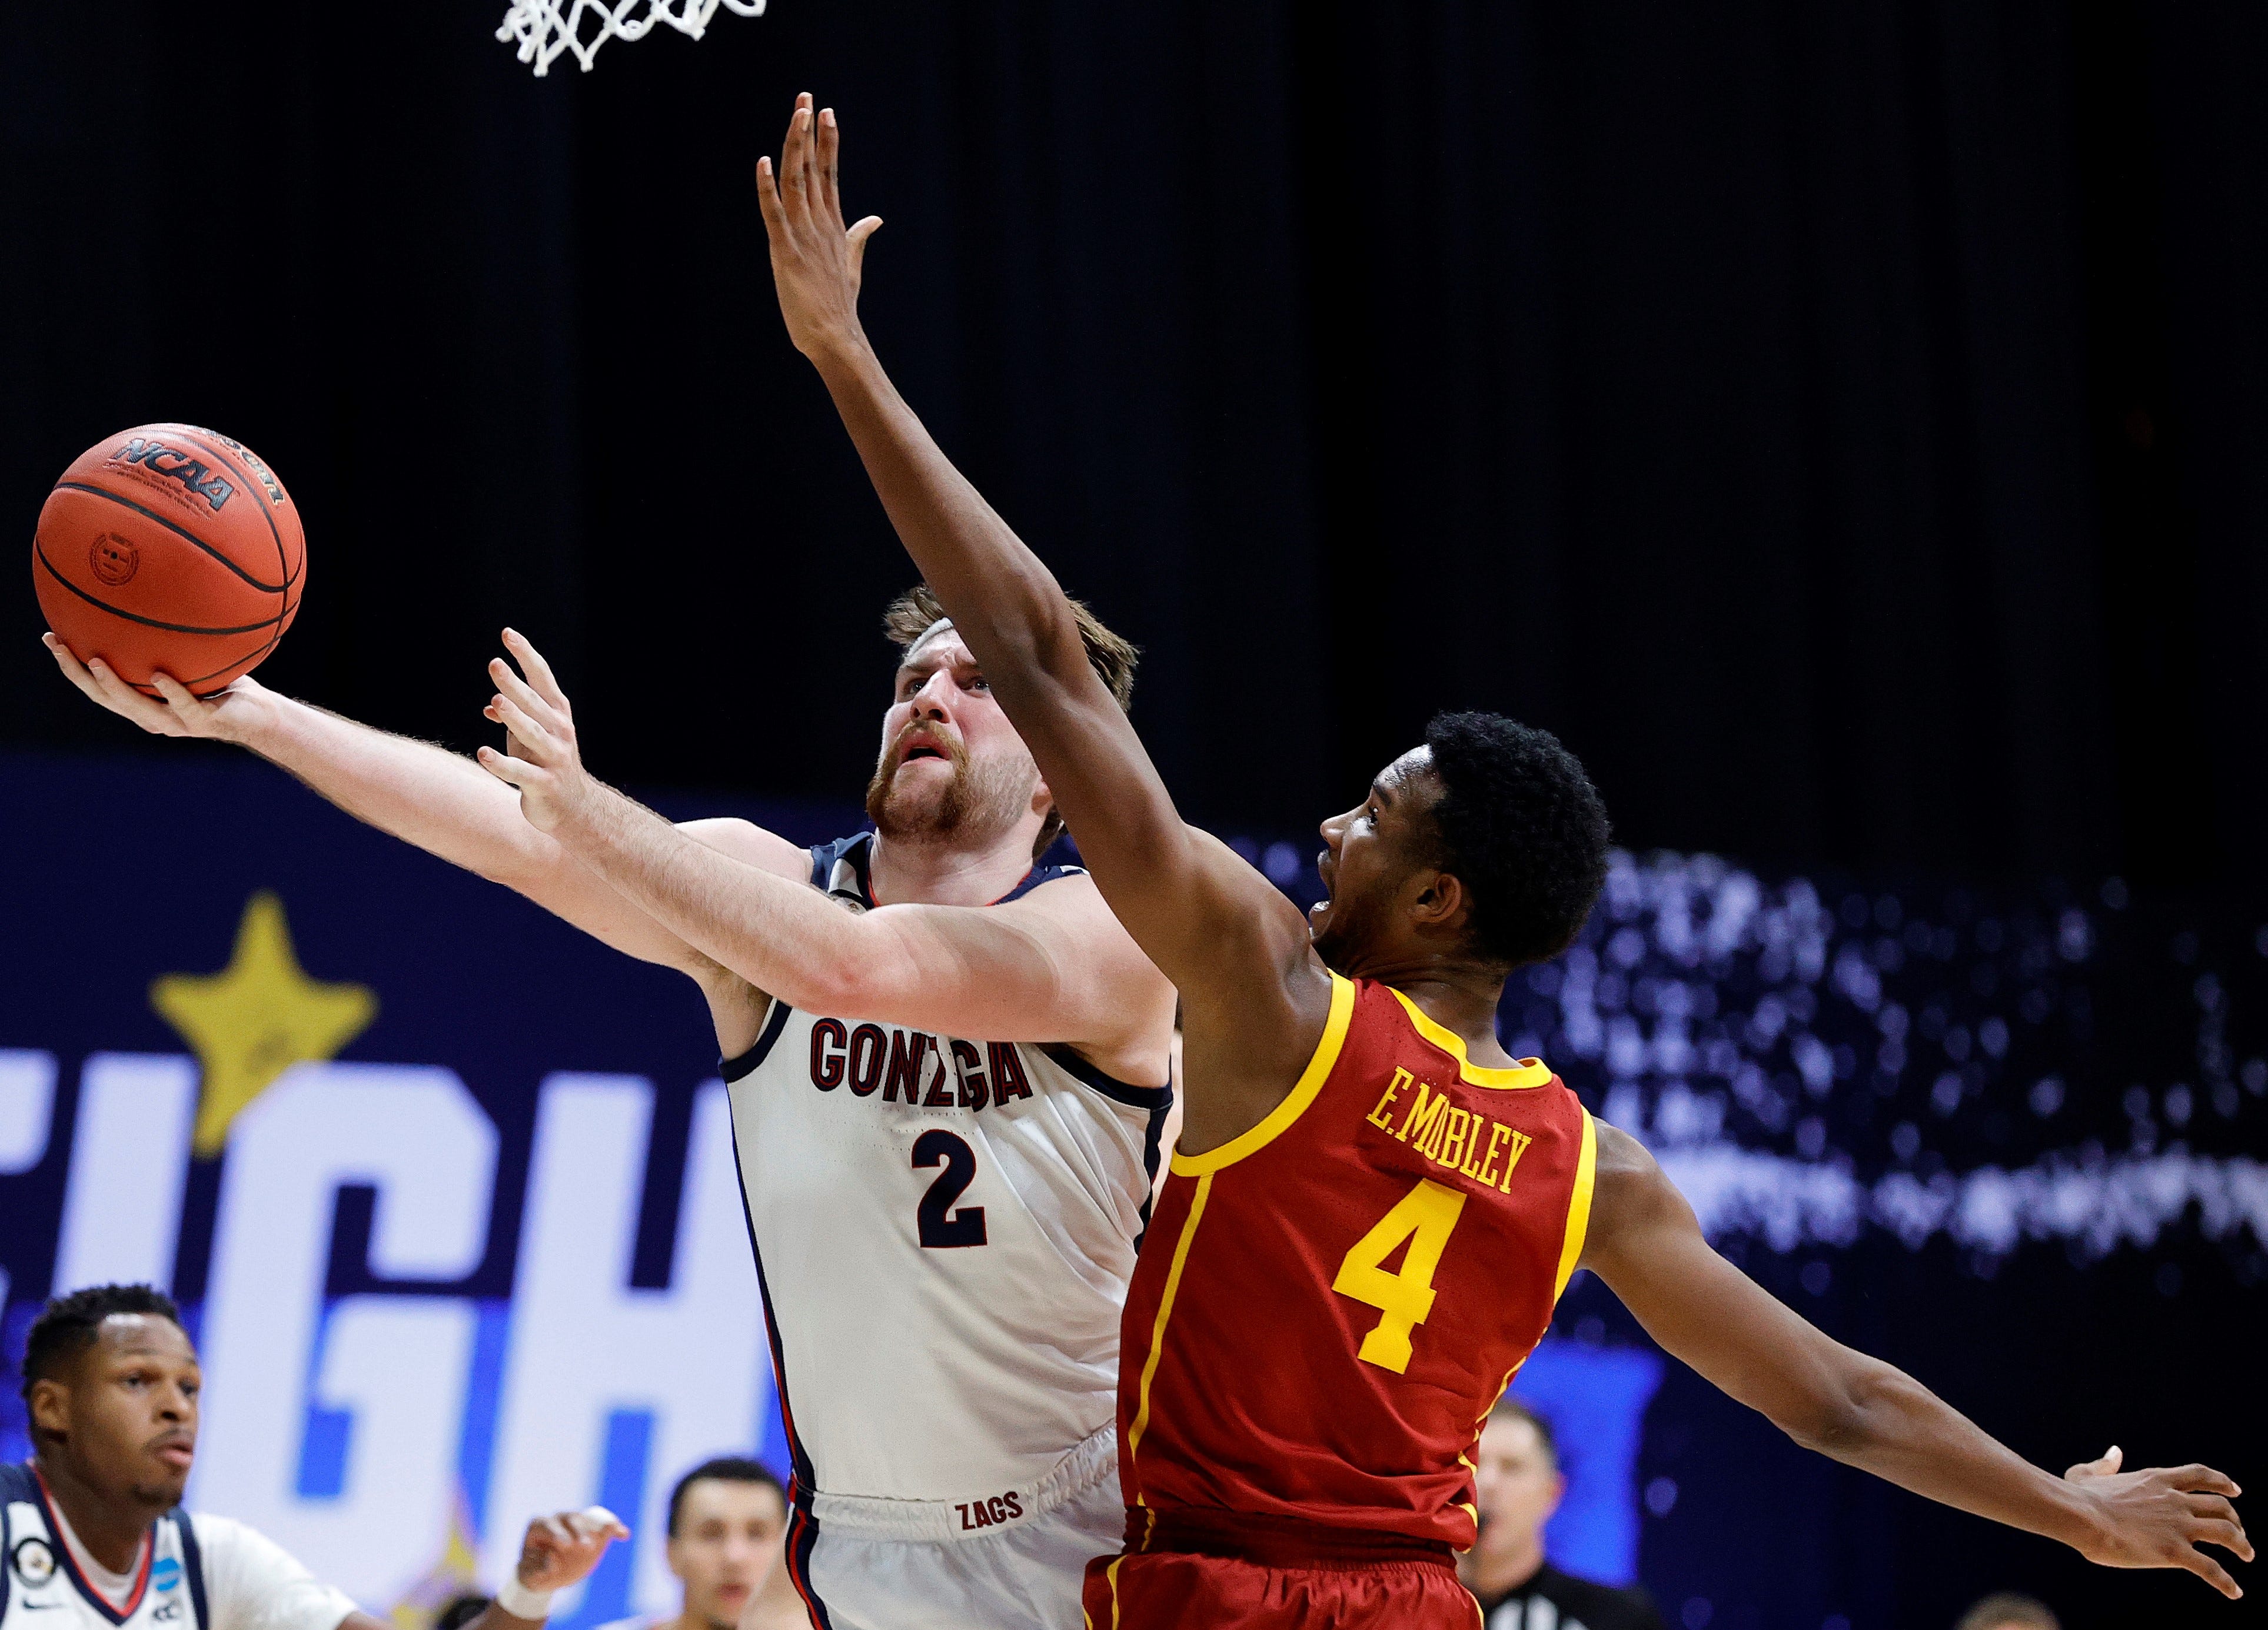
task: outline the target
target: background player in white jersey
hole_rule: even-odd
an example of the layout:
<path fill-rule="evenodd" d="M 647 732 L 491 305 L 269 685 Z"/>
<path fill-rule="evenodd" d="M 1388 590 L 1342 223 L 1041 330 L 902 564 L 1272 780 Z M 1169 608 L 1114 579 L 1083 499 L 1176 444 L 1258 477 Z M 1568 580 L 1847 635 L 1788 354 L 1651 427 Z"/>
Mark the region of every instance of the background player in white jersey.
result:
<path fill-rule="evenodd" d="M 180 1504 L 195 1459 L 202 1372 L 171 1298 L 144 1285 L 84 1289 L 50 1302 L 26 1338 L 24 1391 L 35 1455 L 27 1464 L 0 1467 L 0 1626 L 7 1630 L 391 1630 L 254 1530 L 223 1516 L 184 1512 Z M 586 1577 L 612 1540 L 629 1532 L 609 1515 L 597 1512 L 541 1517 L 530 1524 L 504 1605 L 491 1604 L 467 1630 L 526 1630 L 544 1619 L 550 1592 Z"/>
<path fill-rule="evenodd" d="M 727 1456 L 705 1462 L 683 1475 L 673 1488 L 667 1508 L 667 1563 L 683 1588 L 680 1610 L 667 1618 L 630 1617 L 600 1627 L 608 1630 L 750 1630 L 769 1614 L 753 1608 L 778 1569 L 787 1516 L 786 1492 L 771 1471 L 753 1459 Z M 791 1594 L 796 1610 L 791 1623 L 805 1623 L 806 1616 Z"/>
<path fill-rule="evenodd" d="M 511 729 L 519 758 L 482 749 L 481 763 L 358 725 L 243 680 L 207 701 L 160 676 L 161 704 L 48 642 L 63 673 L 96 701 L 155 733 L 245 744 L 358 817 L 519 892 L 625 953 L 686 971 L 706 994 L 733 1085 L 733 1125 L 794 1466 L 787 1564 L 816 1624 L 827 1630 L 924 1630 L 1075 1622 L 1085 1560 L 1118 1544 L 1114 1421 L 1120 1316 L 1169 1106 L 1173 993 L 1079 870 L 1035 865 L 1062 826 L 1047 787 L 961 640 L 924 591 L 892 606 L 885 627 L 903 650 L 865 807 L 875 830 L 806 851 L 741 820 L 670 824 L 585 773 L 569 702 L 542 657 L 511 631 L 489 713 Z M 1089 658 L 1123 706 L 1130 690 L 1134 650 L 1081 611 Z"/>

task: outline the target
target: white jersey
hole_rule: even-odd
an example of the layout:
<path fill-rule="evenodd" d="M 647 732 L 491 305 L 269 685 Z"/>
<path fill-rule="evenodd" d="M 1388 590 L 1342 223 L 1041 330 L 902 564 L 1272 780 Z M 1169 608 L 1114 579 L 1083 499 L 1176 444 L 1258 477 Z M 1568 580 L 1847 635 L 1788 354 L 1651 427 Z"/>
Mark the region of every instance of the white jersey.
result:
<path fill-rule="evenodd" d="M 1171 1083 L 1140 1088 L 1115 1081 L 1064 1047 L 936 1036 L 846 1015 L 807 1014 L 775 1001 L 755 1047 L 726 1064 L 736 1147 L 794 1467 L 799 1524 L 890 1538 L 944 1540 L 1007 1525 L 1092 1488 L 1112 1471 L 1120 1314 L 1143 1230 Z M 871 834 L 814 848 L 814 884 L 859 907 L 873 904 L 865 875 Z M 1069 868 L 1037 867 L 1005 900 L 1062 878 Z"/>
<path fill-rule="evenodd" d="M 152 1523 L 126 1592 L 116 1598 L 106 1597 L 79 1565 L 33 1467 L 0 1465 L 0 1630 L 334 1630 L 356 1605 L 342 1593 L 316 1581 L 297 1560 L 265 1536 L 231 1519 L 174 1509 Z"/>

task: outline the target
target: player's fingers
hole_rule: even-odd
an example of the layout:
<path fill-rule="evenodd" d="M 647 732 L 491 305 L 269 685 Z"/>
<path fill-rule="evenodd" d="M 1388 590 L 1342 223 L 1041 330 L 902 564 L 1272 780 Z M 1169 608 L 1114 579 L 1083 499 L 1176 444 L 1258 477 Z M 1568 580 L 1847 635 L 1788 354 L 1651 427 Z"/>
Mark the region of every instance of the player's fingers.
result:
<path fill-rule="evenodd" d="M 109 698 L 88 668 L 52 633 L 42 634 L 42 642 L 55 659 L 59 667 L 68 680 L 91 699 L 107 708 L 110 705 Z"/>
<path fill-rule="evenodd" d="M 186 734 L 180 722 L 163 703 L 154 700 L 123 681 L 100 657 L 91 658 L 85 667 L 98 689 L 98 699 L 112 711 L 121 714 L 152 734 L 176 735 Z"/>
<path fill-rule="evenodd" d="M 2103 1456 L 2094 1461 L 2080 1463 L 2069 1467 L 2065 1475 L 2067 1480 L 2114 1474 L 2117 1471 L 2123 1459 L 2122 1450 L 2113 1444 Z"/>
<path fill-rule="evenodd" d="M 539 695 L 503 658 L 490 660 L 490 675 L 503 693 L 548 730 L 564 740 L 572 734 L 567 721 L 548 700 Z"/>
<path fill-rule="evenodd" d="M 808 219 L 810 202 L 811 113 L 809 94 L 799 94 L 781 156 L 781 187 L 785 215 L 791 226 L 802 225 Z"/>
<path fill-rule="evenodd" d="M 868 240 L 883 224 L 882 218 L 869 215 L 850 228 L 847 233 L 850 274 L 854 289 L 863 282 L 863 259 Z"/>
<path fill-rule="evenodd" d="M 2216 1560 L 2193 1548 L 2184 1546 L 2177 1558 L 2179 1565 L 2196 1574 L 2227 1597 L 2235 1600 L 2242 1597 L 2242 1592 L 2232 1577 Z"/>
<path fill-rule="evenodd" d="M 2223 1473 L 2202 1464 L 2193 1464 L 2164 1471 L 2161 1475 L 2167 1483 L 2183 1492 L 2216 1494 L 2233 1498 L 2242 1494 L 2239 1486 Z"/>
<path fill-rule="evenodd" d="M 842 218 L 839 196 L 839 130 L 833 109 L 826 108 L 817 113 L 814 136 L 814 207 L 822 224 L 840 225 Z"/>
<path fill-rule="evenodd" d="M 757 192 L 760 212 L 766 229 L 768 240 L 776 246 L 784 225 L 781 203 L 774 163 L 769 156 L 760 156 L 756 166 Z"/>
<path fill-rule="evenodd" d="M 541 768 L 526 761 L 509 756 L 484 744 L 475 750 L 476 762 L 497 778 L 515 787 L 534 778 Z M 526 1542 L 532 1545 L 540 1543 L 533 1530 Z"/>
<path fill-rule="evenodd" d="M 549 662 L 526 638 L 512 628 L 504 630 L 504 641 L 525 671 L 529 683 L 536 692 L 563 714 L 571 714 L 571 705 Z"/>
<path fill-rule="evenodd" d="M 196 728 L 204 723 L 214 709 L 210 701 L 196 697 L 171 675 L 159 671 L 153 671 L 151 683 L 159 692 L 170 712 L 195 734 Z"/>
<path fill-rule="evenodd" d="M 2240 1525 L 2232 1521 L 2219 1519 L 2205 1519 L 2194 1523 L 2189 1537 L 2194 1543 L 2214 1545 L 2249 1562 L 2254 1560 L 2253 1547 Z"/>
<path fill-rule="evenodd" d="M 542 726 L 507 697 L 500 695 L 492 699 L 488 715 L 506 727 L 520 743 L 529 749 L 529 756 L 539 763 L 544 763 L 547 756 L 556 757 L 560 753 L 556 740 Z"/>

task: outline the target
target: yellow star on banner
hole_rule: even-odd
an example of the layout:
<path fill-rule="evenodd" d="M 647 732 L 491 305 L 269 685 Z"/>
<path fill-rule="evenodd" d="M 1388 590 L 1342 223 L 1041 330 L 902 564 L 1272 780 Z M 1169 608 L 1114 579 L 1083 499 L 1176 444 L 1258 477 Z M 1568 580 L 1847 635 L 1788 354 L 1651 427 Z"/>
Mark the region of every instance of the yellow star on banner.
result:
<path fill-rule="evenodd" d="M 213 975 L 173 974 L 156 979 L 151 989 L 151 1006 L 180 1031 L 200 1058 L 203 1081 L 193 1146 L 198 1157 L 210 1158 L 222 1152 L 235 1117 L 290 1066 L 299 1062 L 328 1060 L 369 1025 L 378 1010 L 374 993 L 360 985 L 325 983 L 310 978 L 296 962 L 280 898 L 263 889 L 247 902 L 228 967 Z"/>

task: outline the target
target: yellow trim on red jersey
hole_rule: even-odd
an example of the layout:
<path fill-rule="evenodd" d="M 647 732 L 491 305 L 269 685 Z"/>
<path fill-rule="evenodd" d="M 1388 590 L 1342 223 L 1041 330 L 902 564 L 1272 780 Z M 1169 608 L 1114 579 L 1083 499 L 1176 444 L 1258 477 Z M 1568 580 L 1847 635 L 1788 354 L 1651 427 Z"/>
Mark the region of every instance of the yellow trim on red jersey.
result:
<path fill-rule="evenodd" d="M 1352 982 L 1333 971 L 1331 999 L 1325 1029 L 1303 1073 L 1285 1098 L 1259 1124 L 1217 1148 L 1195 1155 L 1173 1154 L 1171 1169 L 1177 1175 L 1203 1177 L 1256 1153 L 1291 1126 L 1318 1095 L 1344 1045 L 1353 1011 L 1355 987 Z"/>
<path fill-rule="evenodd" d="M 1198 1179 L 1186 1221 L 1176 1242 L 1168 1275 L 1153 1325 L 1149 1353 L 1145 1359 L 1138 1387 L 1137 1416 L 1128 1432 L 1126 1448 L 1130 1463 L 1134 1458 L 1151 1417 L 1151 1387 L 1162 1353 L 1163 1340 L 1187 1258 L 1210 1192 L 1212 1175 L 1209 1172 Z M 1138 1469 L 1136 1503 L 1147 1505 L 1140 1492 Z"/>
<path fill-rule="evenodd" d="M 1595 1178 L 1596 1148 L 1595 1125 L 1587 1110 L 1581 1111 L 1583 1117 L 1581 1146 L 1569 1202 L 1567 1222 L 1554 1292 L 1555 1302 L 1565 1288 L 1578 1264 L 1587 1235 Z"/>
<path fill-rule="evenodd" d="M 1388 986 L 1406 1012 L 1422 1038 L 1449 1053 L 1457 1060 L 1462 1079 L 1469 1084 L 1494 1089 L 1523 1089 L 1544 1086 L 1553 1078 L 1550 1069 L 1536 1058 L 1521 1059 L 1510 1068 L 1481 1066 L 1470 1064 L 1465 1040 L 1425 1014 L 1405 992 Z"/>

